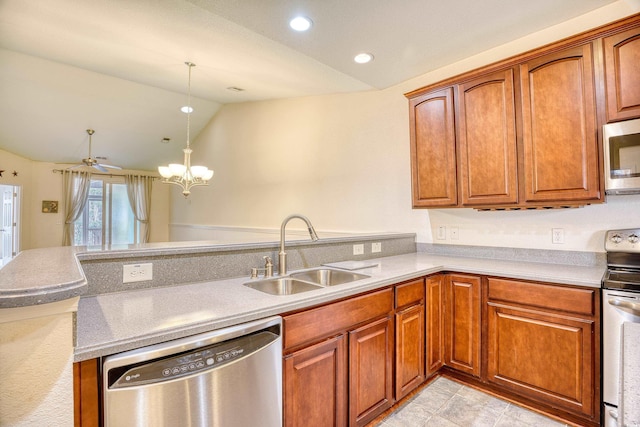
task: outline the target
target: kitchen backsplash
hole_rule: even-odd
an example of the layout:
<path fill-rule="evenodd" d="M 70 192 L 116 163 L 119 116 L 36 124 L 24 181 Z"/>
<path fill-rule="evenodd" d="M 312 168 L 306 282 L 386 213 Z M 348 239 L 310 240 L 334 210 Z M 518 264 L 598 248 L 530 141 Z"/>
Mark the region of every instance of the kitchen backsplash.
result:
<path fill-rule="evenodd" d="M 88 282 L 88 291 L 85 295 L 91 295 L 217 280 L 238 277 L 250 277 L 251 267 L 264 267 L 264 256 L 271 256 L 277 272 L 279 242 L 270 243 L 189 247 L 185 245 L 158 247 L 135 250 L 91 252 L 79 255 L 80 262 Z M 299 269 L 317 267 L 324 263 L 351 260 L 363 260 L 416 252 L 415 234 L 407 233 L 324 239 L 314 243 L 303 241 L 286 242 L 287 266 L 290 271 Z M 152 263 L 152 280 L 123 283 L 123 265 Z M 360 255 L 354 255 L 354 245 L 362 245 L 364 253 Z M 381 252 L 372 252 L 372 243 L 381 243 Z"/>

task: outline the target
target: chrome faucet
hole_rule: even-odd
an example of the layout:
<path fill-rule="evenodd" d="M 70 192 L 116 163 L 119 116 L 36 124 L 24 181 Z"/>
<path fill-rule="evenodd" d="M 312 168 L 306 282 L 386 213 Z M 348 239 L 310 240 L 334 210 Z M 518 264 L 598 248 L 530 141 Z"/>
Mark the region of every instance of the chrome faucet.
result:
<path fill-rule="evenodd" d="M 279 262 L 279 275 L 283 276 L 287 274 L 286 258 L 285 245 L 285 229 L 287 224 L 291 219 L 298 218 L 302 220 L 306 223 L 310 237 L 312 241 L 317 241 L 318 237 L 313 226 L 308 218 L 302 215 L 297 214 L 293 214 L 285 218 L 282 223 L 280 231 L 280 241 Z"/>

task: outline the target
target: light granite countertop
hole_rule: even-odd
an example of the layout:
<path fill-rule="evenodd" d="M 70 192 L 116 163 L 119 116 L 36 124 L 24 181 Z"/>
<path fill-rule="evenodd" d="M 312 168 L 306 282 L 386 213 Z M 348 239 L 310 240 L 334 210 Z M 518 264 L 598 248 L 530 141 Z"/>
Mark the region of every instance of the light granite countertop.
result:
<path fill-rule="evenodd" d="M 61 247 L 59 248 L 51 248 L 33 249 L 19 253 L 14 259 L 0 269 L 0 309 L 7 308 L 33 306 L 66 300 L 84 294 L 87 286 L 87 281 L 78 261 L 77 255 L 81 249 L 77 247 Z"/>
<path fill-rule="evenodd" d="M 124 260 L 134 257 L 178 257 L 188 255 L 219 253 L 274 248 L 278 247 L 278 242 L 272 240 L 272 236 L 267 236 L 264 241 L 248 242 L 243 240 L 168 242 L 151 243 L 132 245 L 55 247 L 32 249 L 21 252 L 12 260 L 4 266 L 0 266 L 0 309 L 26 307 L 58 302 L 85 294 L 88 286 L 87 280 L 80 263 L 87 261 L 114 260 Z M 323 235 L 322 244 L 415 236 L 409 233 L 347 234 L 332 233 L 327 236 Z M 301 236 L 294 234 L 287 237 L 287 248 L 308 244 L 308 235 Z"/>
<path fill-rule="evenodd" d="M 78 309 L 75 360 L 80 361 L 133 349 L 291 311 L 309 307 L 372 290 L 414 278 L 442 271 L 450 271 L 600 288 L 605 267 L 541 263 L 439 255 L 423 252 L 416 252 L 407 254 L 367 260 L 378 266 L 357 271 L 372 277 L 351 283 L 285 296 L 277 296 L 268 294 L 243 286 L 247 277 L 106 294 L 81 298 Z"/>

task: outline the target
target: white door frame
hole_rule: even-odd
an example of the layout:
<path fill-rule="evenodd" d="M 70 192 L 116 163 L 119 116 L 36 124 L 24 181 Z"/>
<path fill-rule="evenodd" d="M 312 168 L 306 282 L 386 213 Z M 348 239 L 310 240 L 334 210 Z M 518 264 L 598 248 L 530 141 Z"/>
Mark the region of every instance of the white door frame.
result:
<path fill-rule="evenodd" d="M 10 261 L 19 251 L 19 221 L 20 217 L 19 212 L 19 201 L 20 187 L 16 186 L 0 185 L 0 191 L 2 203 L 2 207 L 0 213 L 0 267 Z"/>

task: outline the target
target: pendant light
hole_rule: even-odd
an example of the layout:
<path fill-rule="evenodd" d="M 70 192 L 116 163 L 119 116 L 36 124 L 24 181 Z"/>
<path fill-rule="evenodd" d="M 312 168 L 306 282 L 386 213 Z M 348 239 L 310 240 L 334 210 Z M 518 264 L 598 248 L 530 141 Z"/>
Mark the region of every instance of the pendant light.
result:
<path fill-rule="evenodd" d="M 189 72 L 188 89 L 188 102 L 186 108 L 183 107 L 183 111 L 187 114 L 187 135 L 186 148 L 183 149 L 184 155 L 184 164 L 170 164 L 167 166 L 161 166 L 157 168 L 162 178 L 162 182 L 180 186 L 183 190 L 183 195 L 187 198 L 190 194 L 190 188 L 195 186 L 208 185 L 208 181 L 212 178 L 214 171 L 204 166 L 191 166 L 190 156 L 193 150 L 190 147 L 190 115 L 193 110 L 191 107 L 191 69 L 196 65 L 191 62 L 184 62 L 188 67 Z"/>

